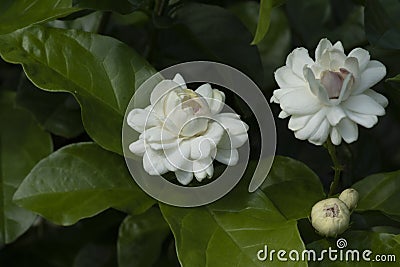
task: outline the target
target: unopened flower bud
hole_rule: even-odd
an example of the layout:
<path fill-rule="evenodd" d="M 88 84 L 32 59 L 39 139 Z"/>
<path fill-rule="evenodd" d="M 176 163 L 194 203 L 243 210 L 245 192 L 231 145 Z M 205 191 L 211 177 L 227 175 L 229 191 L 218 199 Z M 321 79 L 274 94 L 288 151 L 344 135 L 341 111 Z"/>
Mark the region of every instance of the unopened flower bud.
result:
<path fill-rule="evenodd" d="M 329 237 L 335 237 L 344 232 L 348 228 L 350 219 L 350 212 L 347 206 L 344 202 L 337 198 L 331 198 L 320 201 L 313 206 L 311 213 L 311 221 L 313 226 L 318 232 L 321 235 Z"/>
<path fill-rule="evenodd" d="M 355 209 L 357 205 L 357 203 L 359 199 L 359 195 L 357 191 L 354 189 L 350 188 L 345 190 L 339 195 L 339 199 L 345 203 L 349 209 L 351 211 Z"/>

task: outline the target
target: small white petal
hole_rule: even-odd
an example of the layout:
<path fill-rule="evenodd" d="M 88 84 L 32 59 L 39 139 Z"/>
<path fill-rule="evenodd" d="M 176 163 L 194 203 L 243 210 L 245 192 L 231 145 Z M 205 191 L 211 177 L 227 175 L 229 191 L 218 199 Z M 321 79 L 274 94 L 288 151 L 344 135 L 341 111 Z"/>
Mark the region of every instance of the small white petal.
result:
<path fill-rule="evenodd" d="M 370 88 L 379 82 L 386 74 L 386 69 L 384 65 L 378 61 L 372 60 L 367 65 L 364 71 L 361 73 L 360 78 L 360 82 L 355 90 L 354 89 L 353 95 L 360 94 L 366 90 Z"/>
<path fill-rule="evenodd" d="M 206 169 L 206 171 L 205 169 L 208 178 L 211 178 L 213 176 L 214 170 L 213 164 L 210 164 Z"/>
<path fill-rule="evenodd" d="M 331 133 L 330 134 L 331 140 L 334 145 L 340 145 L 340 144 L 342 140 L 342 138 L 339 133 L 336 127 L 332 127 Z"/>
<path fill-rule="evenodd" d="M 361 114 L 376 115 L 384 115 L 385 113 L 385 109 L 372 98 L 364 94 L 360 94 L 362 95 L 358 95 L 350 96 L 342 105 L 347 109 Z"/>
<path fill-rule="evenodd" d="M 200 183 L 204 178 L 205 178 L 209 175 L 207 174 L 212 172 L 209 169 L 209 167 L 212 166 L 212 162 L 211 158 L 207 158 L 203 159 L 194 161 L 193 166 L 193 171 L 196 178 Z M 213 170 L 212 171 L 213 173 Z"/>
<path fill-rule="evenodd" d="M 333 106 L 328 108 L 327 118 L 329 121 L 330 125 L 335 126 L 344 118 L 346 117 L 346 113 L 344 111 L 341 106 Z"/>
<path fill-rule="evenodd" d="M 169 92 L 163 99 L 162 103 L 159 103 L 163 105 L 163 115 L 166 117 L 170 117 L 175 115 L 175 112 L 182 109 L 182 102 L 180 96 L 178 95 L 179 91 L 180 90 L 174 90 L 170 92 Z"/>
<path fill-rule="evenodd" d="M 175 89 L 182 88 L 177 83 L 171 80 L 162 80 L 161 82 L 156 85 L 152 92 L 150 97 L 150 101 L 153 106 L 158 102 L 171 91 Z"/>
<path fill-rule="evenodd" d="M 290 119 L 288 124 L 288 128 L 293 131 L 296 131 L 302 129 L 308 122 L 311 119 L 312 115 L 297 116 L 293 115 Z"/>
<path fill-rule="evenodd" d="M 239 159 L 239 155 L 237 149 L 231 149 L 233 150 L 227 149 L 218 149 L 217 152 L 215 159 L 220 162 L 224 164 L 229 166 L 233 166 L 237 164 Z"/>
<path fill-rule="evenodd" d="M 305 115 L 312 114 L 318 111 L 322 107 L 317 97 L 313 95 L 308 89 L 295 89 L 293 90 L 289 90 L 280 96 L 279 100 L 281 108 L 286 112 L 293 115 Z M 275 92 L 279 90 L 275 90 L 274 95 Z"/>
<path fill-rule="evenodd" d="M 145 128 L 150 128 L 155 126 L 160 125 L 160 121 L 158 119 L 155 114 L 147 109 L 134 109 L 129 112 L 129 113 L 127 117 L 127 121 L 128 125 L 136 131 L 140 133 L 142 133 L 143 132 Z"/>
<path fill-rule="evenodd" d="M 358 138 L 358 129 L 357 124 L 350 120 L 346 118 L 342 120 L 341 120 L 337 127 L 337 129 L 339 133 L 342 137 L 345 142 L 350 143 L 351 143 L 357 140 Z"/>
<path fill-rule="evenodd" d="M 224 133 L 224 129 L 218 122 L 214 121 L 210 121 L 206 132 L 203 135 L 204 138 L 210 139 L 216 144 L 219 142 L 222 137 L 222 136 Z"/>
<path fill-rule="evenodd" d="M 304 66 L 310 66 L 315 63 L 314 62 L 310 57 L 308 53 L 308 50 L 304 48 L 296 48 L 289 54 L 286 61 L 286 65 L 290 68 L 291 68 L 294 73 L 295 74 L 302 79 L 303 75 L 303 70 Z"/>
<path fill-rule="evenodd" d="M 279 118 L 284 119 L 290 116 L 291 115 L 285 112 L 286 111 L 281 111 L 278 116 Z"/>
<path fill-rule="evenodd" d="M 322 145 L 327 140 L 330 130 L 330 125 L 327 119 L 326 119 L 324 120 L 323 120 L 318 129 L 309 139 L 310 142 L 316 145 Z"/>
<path fill-rule="evenodd" d="M 147 148 L 143 156 L 143 166 L 145 170 L 145 171 L 151 175 L 160 175 L 165 173 L 169 170 L 165 167 L 164 162 L 165 160 L 162 154 L 155 151 L 149 148 Z"/>
<path fill-rule="evenodd" d="M 325 118 L 326 116 L 327 110 L 323 108 L 315 114 L 312 117 L 303 128 L 295 132 L 295 137 L 301 140 L 304 140 L 308 139 L 318 130 L 320 125 Z"/>
<path fill-rule="evenodd" d="M 145 151 L 145 144 L 143 139 L 138 139 L 138 140 L 134 142 L 129 145 L 129 150 L 133 153 L 139 156 L 143 156 L 143 155 Z"/>
<path fill-rule="evenodd" d="M 235 135 L 244 133 L 248 131 L 249 127 L 246 123 L 241 120 L 239 115 L 234 113 L 221 113 L 214 116 L 214 118 L 231 134 Z"/>
<path fill-rule="evenodd" d="M 348 75 L 347 76 L 343 82 L 339 97 L 336 101 L 339 103 L 340 103 L 344 100 L 348 99 L 352 92 L 350 91 L 353 89 L 352 84 L 352 76 Z"/>
<path fill-rule="evenodd" d="M 246 132 L 236 135 L 230 135 L 226 132 L 224 132 L 220 141 L 217 146 L 219 150 L 220 149 L 233 149 L 238 148 L 245 144 L 248 139 L 248 136 Z"/>
<path fill-rule="evenodd" d="M 189 172 L 178 170 L 174 172 L 177 179 L 182 185 L 186 185 L 190 183 L 193 179 L 193 172 Z"/>
<path fill-rule="evenodd" d="M 180 135 L 187 137 L 191 137 L 203 132 L 207 130 L 209 120 L 208 118 L 204 118 L 200 117 L 201 118 L 194 118 L 191 120 L 186 122 L 186 123 L 183 127 L 180 133 Z"/>
<path fill-rule="evenodd" d="M 148 129 L 143 132 L 144 138 L 148 143 L 156 142 L 159 143 L 167 143 L 171 142 L 176 141 L 177 137 L 177 136 L 168 131 L 161 127 L 155 127 Z"/>
<path fill-rule="evenodd" d="M 366 67 L 368 63 L 370 60 L 370 55 L 368 51 L 364 49 L 360 48 L 354 48 L 348 55 L 348 57 L 353 57 L 357 58 L 359 65 L 360 72 L 361 71 L 363 71 Z"/>
<path fill-rule="evenodd" d="M 375 91 L 371 89 L 367 89 L 364 93 L 365 94 L 372 98 L 379 104 L 383 107 L 387 107 L 388 103 L 388 99 L 384 96 L 382 94 L 378 93 Z"/>
<path fill-rule="evenodd" d="M 318 62 L 321 58 L 322 54 L 328 49 L 330 49 L 332 48 L 332 44 L 328 39 L 324 38 L 323 39 L 322 38 L 317 46 L 315 53 L 316 61 Z"/>
<path fill-rule="evenodd" d="M 309 88 L 312 94 L 319 99 L 319 101 L 328 105 L 330 103 L 329 101 L 329 97 L 327 91 L 323 85 L 318 81 L 316 79 L 311 69 L 309 68 L 304 68 L 304 75 L 309 84 Z"/>
<path fill-rule="evenodd" d="M 344 52 L 344 48 L 342 43 L 339 41 L 337 41 L 333 46 L 333 48 L 338 50 Z"/>
<path fill-rule="evenodd" d="M 189 161 L 191 150 L 191 146 L 190 141 L 186 140 L 181 142 L 180 142 L 178 146 L 175 147 L 164 151 L 166 159 L 169 163 L 177 169 L 187 171 L 192 171 L 193 167 L 192 168 L 193 163 L 190 159 Z"/>
<path fill-rule="evenodd" d="M 225 95 L 223 92 L 216 89 L 213 89 L 212 99 L 207 99 L 207 101 L 209 106 L 212 114 L 217 114 L 222 111 L 223 107 L 224 107 Z"/>
<path fill-rule="evenodd" d="M 202 159 L 211 157 L 211 153 L 216 146 L 216 144 L 212 142 L 212 140 L 202 137 L 198 137 L 193 140 L 191 140 L 191 154 L 190 154 L 192 159 Z"/>
<path fill-rule="evenodd" d="M 356 80 L 358 80 L 360 76 L 360 69 L 358 59 L 354 57 L 349 57 L 345 60 L 344 64 L 344 68 L 352 74 Z"/>
<path fill-rule="evenodd" d="M 330 69 L 334 70 L 338 70 L 340 67 L 344 66 L 345 61 L 347 58 L 343 51 L 342 51 L 335 49 L 333 50 L 328 52 L 330 60 L 329 61 Z"/>
<path fill-rule="evenodd" d="M 362 114 L 354 112 L 347 110 L 346 113 L 349 119 L 350 119 L 356 123 L 367 128 L 370 128 L 375 125 L 378 121 L 378 119 L 376 115 L 370 115 Z"/>
<path fill-rule="evenodd" d="M 278 84 L 280 88 L 296 87 L 305 85 L 304 79 L 301 78 L 292 71 L 292 69 L 287 66 L 284 66 L 275 71 L 275 75 L 274 73 L 275 79 Z"/>
<path fill-rule="evenodd" d="M 177 73 L 173 79 L 173 81 L 179 85 L 183 88 L 186 89 L 187 87 L 186 88 L 186 83 L 183 77 L 178 73 Z"/>
<path fill-rule="evenodd" d="M 203 97 L 206 98 L 211 98 L 212 96 L 212 89 L 210 84 L 206 83 L 207 84 L 204 84 L 198 87 L 199 88 L 194 91 Z"/>
<path fill-rule="evenodd" d="M 278 103 L 279 105 L 279 101 L 273 94 L 270 99 L 270 103 Z"/>

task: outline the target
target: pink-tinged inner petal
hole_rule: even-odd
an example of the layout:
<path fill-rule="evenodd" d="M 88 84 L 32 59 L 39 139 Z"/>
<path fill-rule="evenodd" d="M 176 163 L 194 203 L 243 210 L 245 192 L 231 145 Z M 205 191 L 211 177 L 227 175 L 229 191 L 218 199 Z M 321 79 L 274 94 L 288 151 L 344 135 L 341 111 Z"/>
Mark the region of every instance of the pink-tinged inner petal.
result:
<path fill-rule="evenodd" d="M 347 70 L 341 67 L 339 72 L 328 71 L 324 71 L 320 80 L 321 84 L 323 85 L 325 89 L 328 94 L 329 99 L 337 99 L 341 96 L 342 90 L 351 88 L 352 85 L 354 81 L 353 75 Z"/>
<path fill-rule="evenodd" d="M 325 71 L 322 75 L 321 79 L 321 83 L 325 88 L 328 94 L 330 100 L 331 99 L 335 99 L 339 97 L 341 88 L 343 83 L 343 81 L 341 77 L 338 73 L 330 71 Z"/>

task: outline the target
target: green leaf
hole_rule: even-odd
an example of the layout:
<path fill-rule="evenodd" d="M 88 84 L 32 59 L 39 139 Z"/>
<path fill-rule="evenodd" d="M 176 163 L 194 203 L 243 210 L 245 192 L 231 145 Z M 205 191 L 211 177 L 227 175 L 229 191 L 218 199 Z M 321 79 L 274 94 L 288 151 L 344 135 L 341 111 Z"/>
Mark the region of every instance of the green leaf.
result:
<path fill-rule="evenodd" d="M 135 184 L 126 167 L 123 157 L 105 150 L 93 143 L 79 143 L 64 147 L 38 163 L 22 183 L 15 194 L 14 201 L 23 207 L 38 213 L 55 223 L 63 225 L 71 225 L 81 219 L 93 216 L 111 207 L 135 214 L 143 212 L 156 202 L 149 197 Z"/>
<path fill-rule="evenodd" d="M 282 214 L 288 219 L 296 219 L 307 218 L 310 214 L 311 209 L 314 204 L 325 197 L 325 194 L 321 183 L 318 176 L 313 171 L 300 161 L 285 157 L 277 156 L 274 160 L 271 170 L 261 188 Z"/>
<path fill-rule="evenodd" d="M 140 215 L 126 217 L 126 218 L 121 225 L 119 230 L 118 245 L 118 261 L 119 267 L 152 267 L 161 253 L 163 242 L 170 232 L 169 226 L 168 225 L 163 218 L 158 208 L 151 208 L 147 212 Z"/>
<path fill-rule="evenodd" d="M 170 65 L 174 63 L 193 60 L 211 60 L 227 64 L 240 70 L 253 79 L 258 85 L 262 85 L 263 79 L 262 66 L 257 48 L 250 45 L 252 39 L 252 35 L 239 19 L 226 9 L 216 6 L 197 3 L 185 3 L 175 12 L 176 23 L 175 27 L 168 29 L 160 30 L 159 35 L 159 46 L 162 51 L 155 52 L 164 52 L 164 54 L 156 55 L 156 60 L 164 60 L 163 65 Z"/>
<path fill-rule="evenodd" d="M 7 91 L 0 91 L 0 123 L 2 126 L 0 129 L 0 244 L 9 243 L 13 241 L 27 230 L 33 222 L 36 216 L 32 213 L 17 206 L 12 202 L 12 198 L 15 191 L 24 178 L 39 160 L 51 153 L 52 149 L 52 142 L 49 134 L 43 131 L 29 113 L 23 110 L 14 108 L 14 102 L 15 94 Z"/>
<path fill-rule="evenodd" d="M 80 114 L 80 108 L 78 104 L 71 94 L 67 93 L 53 93 L 42 91 L 37 88 L 25 77 L 23 77 L 18 90 L 16 100 L 17 105 L 30 111 L 45 129 L 54 134 L 68 138 L 76 137 L 84 131 Z"/>
<path fill-rule="evenodd" d="M 375 262 L 375 255 L 395 255 L 397 262 L 400 256 L 400 249 L 399 236 L 391 234 L 365 231 L 347 231 L 340 237 L 346 239 L 347 243 L 347 247 L 343 249 L 343 256 L 345 260 L 346 251 L 351 250 L 359 250 L 360 261 L 351 261 L 339 260 L 339 253 L 337 253 L 338 257 L 337 261 L 330 261 L 327 253 L 326 253 L 323 261 L 313 261 L 309 262 L 309 267 L 330 267 L 353 266 L 365 267 L 384 266 L 398 266 L 398 263 L 394 262 Z M 330 247 L 334 250 L 337 250 L 336 239 L 322 239 L 307 245 L 307 249 L 314 249 L 320 256 L 321 251 Z M 369 257 L 372 261 L 364 261 L 362 258 L 362 254 L 364 250 L 371 250 L 372 253 Z"/>
<path fill-rule="evenodd" d="M 178 257 L 182 266 L 199 267 L 209 266 L 228 267 L 235 266 L 239 267 L 266 266 L 267 263 L 257 260 L 257 252 L 268 245 L 269 249 L 279 249 L 284 248 L 289 250 L 294 249 L 301 251 L 304 247 L 294 220 L 289 221 L 276 209 L 274 205 L 262 191 L 258 190 L 253 193 L 247 192 L 248 181 L 242 181 L 235 189 L 226 196 L 210 205 L 194 208 L 178 208 L 161 204 L 161 211 L 169 224 L 175 236 Z M 280 262 L 275 259 L 272 266 L 307 266 L 306 262 Z"/>
<path fill-rule="evenodd" d="M 260 2 L 260 6 L 258 22 L 257 27 L 254 38 L 252 42 L 252 44 L 257 44 L 264 38 L 268 31 L 270 25 L 270 21 L 271 13 L 273 6 L 272 0 L 261 0 Z"/>
<path fill-rule="evenodd" d="M 400 171 L 394 171 L 396 172 L 383 173 L 375 174 L 367 177 L 358 182 L 351 187 L 355 188 L 359 192 L 360 198 L 356 210 L 359 211 L 376 210 L 381 211 L 387 215 L 400 216 Z"/>
<path fill-rule="evenodd" d="M 34 26 L 0 37 L 0 53 L 7 62 L 22 64 L 27 77 L 38 87 L 50 91 L 67 91 L 73 94 L 81 105 L 82 111 L 82 118 L 84 126 L 89 135 L 100 145 L 109 150 L 122 154 L 121 139 L 121 132 L 123 119 L 126 107 L 137 87 L 148 78 L 156 72 L 149 64 L 130 48 L 124 44 L 112 38 L 95 34 L 73 30 L 56 29 L 39 26 Z"/>
<path fill-rule="evenodd" d="M 63 19 L 59 19 L 48 22 L 48 26 L 56 28 L 67 29 L 74 29 L 89 32 L 97 32 L 102 29 L 99 28 L 102 26 L 102 20 L 105 16 L 109 16 L 105 13 L 100 11 L 96 12 L 92 12 L 86 15 L 73 19 L 69 20 Z"/>
<path fill-rule="evenodd" d="M 389 49 L 400 49 L 400 23 L 398 19 L 398 15 L 400 12 L 400 2 L 397 0 L 366 0 L 365 7 L 365 29 L 367 37 L 370 43 L 376 46 Z"/>
<path fill-rule="evenodd" d="M 67 15 L 79 10 L 79 8 L 72 8 L 72 0 L 2 0 L 0 4 L 0 34 L 6 34 L 33 24 L 42 22 Z"/>
<path fill-rule="evenodd" d="M 396 82 L 400 83 L 400 74 L 399 74 L 394 77 L 387 79 L 387 81 Z"/>

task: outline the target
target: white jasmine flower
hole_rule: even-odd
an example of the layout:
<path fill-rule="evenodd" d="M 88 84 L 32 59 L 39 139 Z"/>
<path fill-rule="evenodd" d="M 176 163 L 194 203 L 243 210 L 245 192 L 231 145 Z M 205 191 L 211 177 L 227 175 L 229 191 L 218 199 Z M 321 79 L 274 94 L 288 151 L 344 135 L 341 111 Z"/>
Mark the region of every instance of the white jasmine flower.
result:
<path fill-rule="evenodd" d="M 357 206 L 357 203 L 359 199 L 359 194 L 355 189 L 349 188 L 345 190 L 339 195 L 339 199 L 343 201 L 346 204 L 350 211 L 354 210 Z"/>
<path fill-rule="evenodd" d="M 348 208 L 344 202 L 337 198 L 328 198 L 320 201 L 313 206 L 311 213 L 311 220 L 313 227 L 317 230 L 319 234 L 329 237 L 335 237 L 340 234 L 344 232 L 349 226 L 350 216 L 350 212 Z"/>
<path fill-rule="evenodd" d="M 280 104 L 282 111 L 279 115 L 280 118 L 290 117 L 288 127 L 295 132 L 296 138 L 310 142 L 317 145 L 323 144 L 329 136 L 333 144 L 339 145 L 343 139 L 348 144 L 358 139 L 358 124 L 367 128 L 374 126 L 378 120 L 377 116 L 384 116 L 388 100 L 382 95 L 370 89 L 386 75 L 386 69 L 383 64 L 375 60 L 370 60 L 369 52 L 361 48 L 355 48 L 347 56 L 340 41 L 333 45 L 328 39 L 322 39 L 317 46 L 315 53 L 315 61 L 310 57 L 306 48 L 298 48 L 289 54 L 286 61 L 286 65 L 278 69 L 275 73 L 275 78 L 280 88 L 274 91 L 271 101 Z"/>
<path fill-rule="evenodd" d="M 202 181 L 205 177 L 211 178 L 214 172 L 213 165 L 213 159 L 228 165 L 234 165 L 239 161 L 237 149 L 247 141 L 247 133 L 248 127 L 236 113 L 221 113 L 224 106 L 225 94 L 217 89 L 212 89 L 209 84 L 203 84 L 195 91 L 188 89 L 182 76 L 178 74 L 171 80 L 164 80 L 155 86 L 150 97 L 150 105 L 144 109 L 134 109 L 128 114 L 127 121 L 128 125 L 141 134 L 138 140 L 130 145 L 129 149 L 135 154 L 143 157 L 143 167 L 151 175 L 160 175 L 172 170 L 181 184 L 186 185 L 191 182 L 194 176 L 198 181 Z"/>

